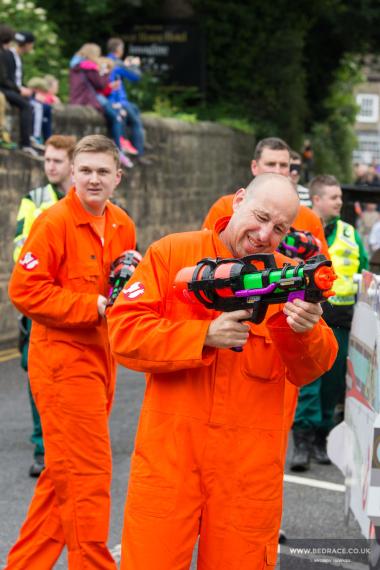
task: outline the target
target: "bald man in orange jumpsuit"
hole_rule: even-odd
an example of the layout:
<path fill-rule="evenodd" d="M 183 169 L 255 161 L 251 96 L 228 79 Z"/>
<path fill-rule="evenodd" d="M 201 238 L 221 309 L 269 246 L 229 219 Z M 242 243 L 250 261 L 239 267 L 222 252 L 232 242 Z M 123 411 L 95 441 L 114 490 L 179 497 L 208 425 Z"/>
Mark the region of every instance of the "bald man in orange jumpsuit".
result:
<path fill-rule="evenodd" d="M 100 134 L 81 139 L 74 150 L 73 165 L 74 186 L 66 197 L 41 215 L 34 223 L 11 278 L 9 289 L 11 299 L 18 309 L 33 320 L 29 353 L 29 370 L 32 393 L 41 417 L 45 446 L 46 467 L 40 477 L 26 518 L 17 541 L 9 553 L 6 570 L 51 570 L 66 544 L 68 551 L 68 566 L 70 570 L 116 570 L 116 565 L 107 548 L 110 508 L 111 456 L 108 421 L 115 387 L 115 364 L 109 348 L 105 311 L 110 265 L 124 250 L 135 248 L 135 227 L 128 215 L 108 200 L 120 180 L 119 153 L 113 142 Z"/>
<path fill-rule="evenodd" d="M 132 462 L 122 540 L 121 570 L 189 570 L 195 541 L 199 535 L 198 570 L 253 570 L 274 569 L 282 507 L 282 486 L 284 463 L 283 444 L 284 438 L 283 397 L 285 378 L 299 386 L 312 381 L 322 369 L 329 369 L 335 359 L 337 348 L 333 333 L 320 319 L 321 306 L 298 300 L 281 306 L 272 304 L 263 323 L 256 325 L 241 322 L 250 317 L 250 311 L 243 310 L 221 314 L 196 304 L 185 304 L 176 298 L 173 287 L 176 274 L 182 267 L 194 265 L 204 257 L 227 258 L 274 251 L 292 223 L 298 210 L 299 199 L 290 181 L 282 176 L 268 174 L 257 177 L 249 187 L 236 192 L 232 218 L 222 218 L 212 230 L 170 235 L 153 244 L 108 315 L 111 347 L 118 361 L 127 366 L 147 373 L 147 386 L 141 413 Z M 289 258 L 275 253 L 279 265 Z M 245 347 L 241 353 L 228 350 L 237 346 Z"/>
<path fill-rule="evenodd" d="M 254 158 L 251 163 L 251 171 L 254 177 L 265 173 L 276 173 L 288 177 L 290 176 L 290 150 L 286 142 L 281 139 L 275 137 L 271 137 L 261 140 L 256 146 L 254 154 Z M 300 205 L 298 213 L 292 225 L 297 230 L 309 232 L 318 239 L 321 245 L 321 252 L 328 260 L 330 257 L 322 223 L 319 217 L 310 209 L 304 206 Z M 203 223 L 202 228 L 213 229 L 214 225 L 219 218 L 232 215 L 234 194 L 221 196 L 211 207 Z M 297 404 L 298 396 L 298 389 L 292 384 L 287 383 L 285 387 L 285 423 L 289 431 L 292 426 Z"/>

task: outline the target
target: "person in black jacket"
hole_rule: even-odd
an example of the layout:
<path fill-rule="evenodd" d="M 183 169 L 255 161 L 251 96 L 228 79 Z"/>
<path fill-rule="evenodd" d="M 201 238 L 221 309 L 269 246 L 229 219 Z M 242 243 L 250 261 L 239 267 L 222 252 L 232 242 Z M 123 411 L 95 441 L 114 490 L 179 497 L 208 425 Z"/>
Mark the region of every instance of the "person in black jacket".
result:
<path fill-rule="evenodd" d="M 32 94 L 32 90 L 26 87 L 18 85 L 17 76 L 18 71 L 17 64 L 13 53 L 9 48 L 10 44 L 15 37 L 15 33 L 13 29 L 5 25 L 0 25 L 0 90 L 5 96 L 10 105 L 18 108 L 20 112 L 20 145 L 23 150 L 34 156 L 38 156 L 37 151 L 31 146 L 32 120 L 33 122 L 32 108 L 30 104 L 29 98 Z M 21 32 L 17 35 L 22 36 L 25 41 L 25 50 L 28 51 L 33 47 L 34 37 L 31 32 Z"/>

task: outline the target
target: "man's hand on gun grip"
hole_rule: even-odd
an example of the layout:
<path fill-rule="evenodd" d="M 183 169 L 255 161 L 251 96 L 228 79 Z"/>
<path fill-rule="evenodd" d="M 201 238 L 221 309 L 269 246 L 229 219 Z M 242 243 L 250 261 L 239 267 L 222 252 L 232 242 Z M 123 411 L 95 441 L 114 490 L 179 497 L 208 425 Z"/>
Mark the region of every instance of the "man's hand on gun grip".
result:
<path fill-rule="evenodd" d="M 303 301 L 300 299 L 296 299 L 292 302 L 287 302 L 284 307 L 284 313 L 287 317 L 287 323 L 294 332 L 299 333 L 303 333 L 312 329 L 318 322 L 323 313 L 320 303 L 311 303 Z"/>
<path fill-rule="evenodd" d="M 104 296 L 100 295 L 99 294 L 97 301 L 97 306 L 98 312 L 101 317 L 103 317 L 105 316 L 105 312 L 107 305 L 107 300 Z"/>
<path fill-rule="evenodd" d="M 205 346 L 221 348 L 243 347 L 247 342 L 249 334 L 249 325 L 243 322 L 251 317 L 252 311 L 250 310 L 238 310 L 236 311 L 223 313 L 211 322 L 208 331 L 205 341 Z"/>

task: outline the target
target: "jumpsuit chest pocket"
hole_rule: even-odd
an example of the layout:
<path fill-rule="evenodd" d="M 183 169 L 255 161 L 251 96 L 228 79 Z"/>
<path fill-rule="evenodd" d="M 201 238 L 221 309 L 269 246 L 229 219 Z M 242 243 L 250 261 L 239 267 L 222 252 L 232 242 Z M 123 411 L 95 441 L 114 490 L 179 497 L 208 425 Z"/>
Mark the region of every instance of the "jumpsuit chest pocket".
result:
<path fill-rule="evenodd" d="M 98 292 L 99 286 L 100 270 L 96 262 L 92 263 L 76 261 L 78 262 L 70 264 L 68 268 L 68 279 L 70 288 L 74 291 L 91 293 L 94 292 Z"/>
<path fill-rule="evenodd" d="M 251 331 L 249 340 L 244 347 L 241 357 L 241 371 L 244 377 L 251 381 L 270 383 L 276 383 L 284 377 L 285 372 L 285 368 L 275 347 L 269 336 Z"/>

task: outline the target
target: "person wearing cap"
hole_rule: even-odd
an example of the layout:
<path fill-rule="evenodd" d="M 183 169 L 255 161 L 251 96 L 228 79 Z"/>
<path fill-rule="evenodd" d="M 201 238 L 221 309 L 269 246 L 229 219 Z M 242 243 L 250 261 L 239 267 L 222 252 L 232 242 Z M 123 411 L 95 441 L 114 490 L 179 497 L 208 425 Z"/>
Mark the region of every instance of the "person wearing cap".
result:
<path fill-rule="evenodd" d="M 42 129 L 44 124 L 44 135 L 45 139 L 50 137 L 52 133 L 51 124 L 51 106 L 43 104 L 35 98 L 35 90 L 29 86 L 23 88 L 28 90 L 27 95 L 30 99 L 30 104 L 33 110 L 33 128 L 31 140 L 31 145 L 37 150 L 44 150 L 42 143 L 43 139 L 42 134 Z M 35 36 L 30 32 L 26 31 L 24 32 L 16 32 L 14 39 L 15 39 L 16 45 L 10 48 L 15 61 L 15 77 L 17 85 L 22 89 L 23 77 L 22 57 L 33 50 L 35 40 Z"/>
<path fill-rule="evenodd" d="M 16 35 L 14 30 L 10 27 L 5 25 L 0 25 L 0 91 L 12 107 L 17 107 L 20 112 L 20 145 L 22 149 L 32 155 L 37 156 L 37 151 L 33 148 L 31 139 L 33 114 L 29 98 L 33 91 L 23 86 L 20 80 L 20 68 L 16 65 L 20 58 L 16 59 L 14 54 L 11 50 L 10 45 Z M 33 40 L 26 42 L 23 48 L 25 54 L 33 48 L 34 37 L 31 33 Z M 31 40 L 31 36 L 23 36 L 24 40 Z M 18 36 L 20 40 L 19 32 Z"/>

